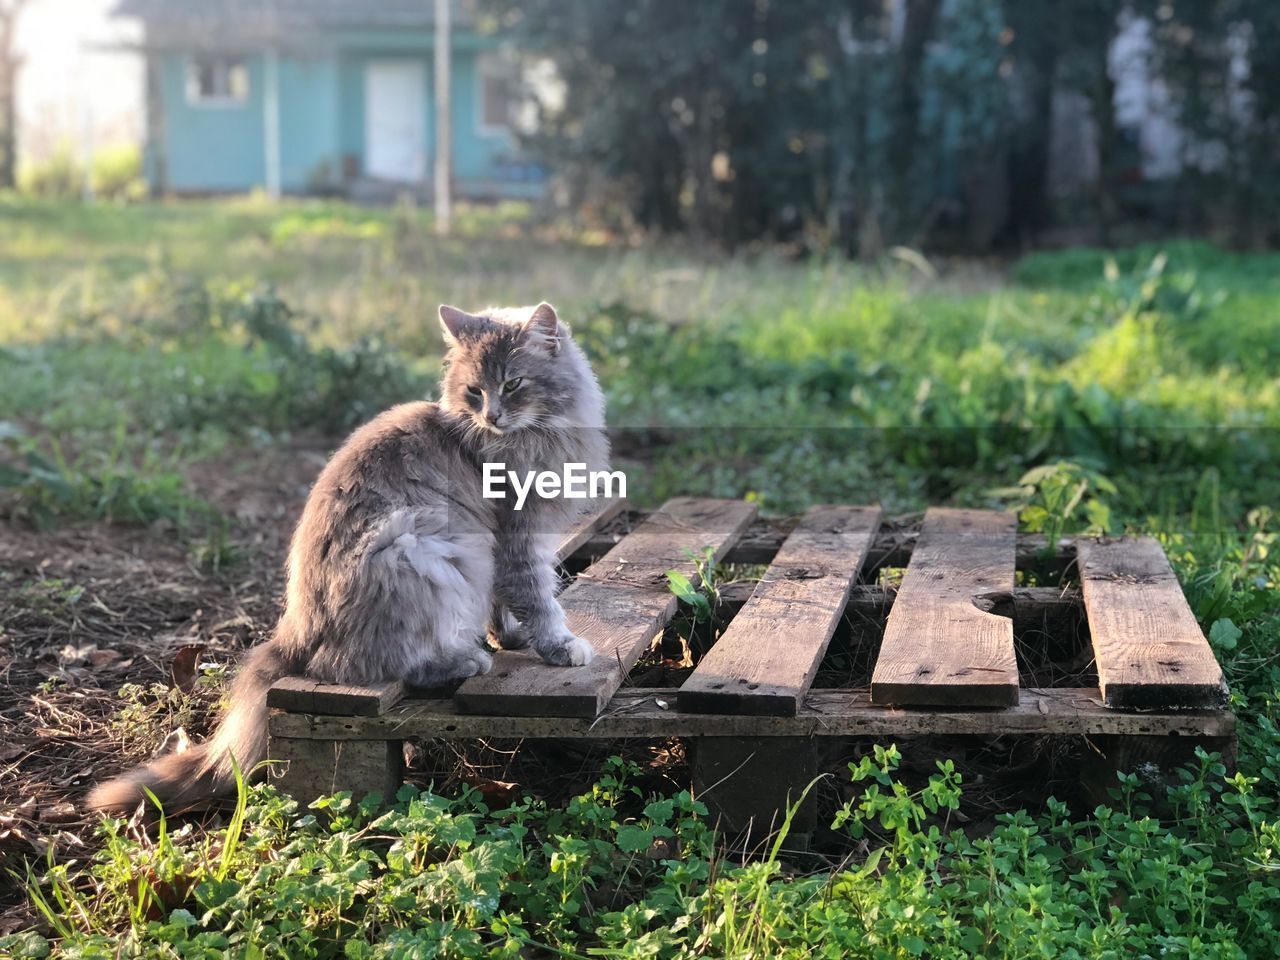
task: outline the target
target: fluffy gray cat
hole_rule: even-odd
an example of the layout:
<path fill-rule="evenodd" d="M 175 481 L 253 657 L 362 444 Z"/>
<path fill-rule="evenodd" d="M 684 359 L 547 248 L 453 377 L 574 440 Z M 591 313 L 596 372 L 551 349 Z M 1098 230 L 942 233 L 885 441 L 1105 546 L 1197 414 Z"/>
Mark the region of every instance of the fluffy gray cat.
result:
<path fill-rule="evenodd" d="M 280 677 L 298 673 L 327 682 L 361 684 L 399 679 L 429 687 L 487 672 L 492 664 L 485 631 L 507 649 L 529 645 L 547 662 L 570 667 L 591 661 L 592 647 L 568 630 L 557 598 L 554 549 L 559 536 L 582 508 L 583 499 L 529 497 L 517 511 L 513 500 L 483 497 L 483 463 L 503 462 L 510 471 L 563 471 L 565 463 L 584 463 L 588 470 L 608 470 L 603 397 L 588 362 L 549 303 L 533 308 L 491 309 L 475 316 L 444 305 L 439 310 L 448 348 L 441 401 L 408 403 L 391 409 L 356 431 L 330 460 L 313 487 L 292 540 L 285 608 L 272 638 L 249 654 L 231 690 L 229 710 L 211 739 L 197 748 L 161 759 L 94 788 L 87 801 L 95 809 L 124 815 L 136 808 L 150 788 L 169 813 L 201 807 L 234 789 L 234 763 L 246 774 L 266 756 L 267 690 Z"/>

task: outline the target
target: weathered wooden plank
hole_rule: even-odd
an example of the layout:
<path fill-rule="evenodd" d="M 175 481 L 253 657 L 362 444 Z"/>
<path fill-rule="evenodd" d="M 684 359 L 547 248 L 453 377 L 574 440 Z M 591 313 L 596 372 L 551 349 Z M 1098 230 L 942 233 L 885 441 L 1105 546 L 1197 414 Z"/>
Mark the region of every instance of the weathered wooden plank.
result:
<path fill-rule="evenodd" d="M 272 733 L 268 741 L 269 775 L 278 788 L 305 804 L 322 795 L 348 790 L 357 798 L 371 792 L 380 793 L 385 800 L 393 799 L 403 779 L 403 748 L 400 739 L 354 740 L 350 739 L 324 740 L 308 737 L 294 738 Z M 277 715 L 299 717 L 304 715 L 283 713 Z"/>
<path fill-rule="evenodd" d="M 1215 707 L 1225 704 L 1228 696 L 1223 673 L 1191 610 L 1160 544 L 1149 537 L 1108 542 L 1082 541 L 1078 547 L 1083 594 L 1103 699 L 1108 706 L 1119 708 Z"/>
<path fill-rule="evenodd" d="M 579 520 L 561 539 L 556 550 L 556 555 L 559 560 L 563 561 L 572 555 L 597 533 L 599 528 L 617 517 L 626 506 L 626 501 L 620 498 L 604 501 L 600 508 Z"/>
<path fill-rule="evenodd" d="M 850 590 L 880 524 L 880 507 L 818 506 L 809 510 L 782 546 L 751 597 L 684 684 L 677 695 L 679 709 L 706 712 L 737 712 L 794 715 L 808 690 L 848 600 Z"/>
<path fill-rule="evenodd" d="M 755 516 L 755 505 L 738 501 L 673 498 L 582 574 L 560 596 L 569 629 L 592 644 L 598 656 L 585 667 L 567 668 L 547 665 L 529 650 L 497 652 L 491 673 L 465 681 L 454 696 L 462 710 L 511 715 L 596 716 L 625 679 L 626 673 L 676 610 L 677 600 L 669 589 L 665 573 L 673 568 L 692 576 L 697 564 L 689 555 L 709 547 L 717 560 Z"/>
<path fill-rule="evenodd" d="M 725 563 L 744 564 L 769 564 L 796 523 L 794 519 L 762 518 L 753 522 L 722 559 Z M 1051 549 L 1047 549 L 1047 540 L 1040 534 L 1018 534 L 1016 550 L 1016 568 L 1022 570 L 1061 569 L 1075 559 L 1075 538 L 1064 537 Z M 866 568 L 872 570 L 888 567 L 907 567 L 919 534 L 918 530 L 899 528 L 884 530 L 878 535 L 869 551 Z M 620 541 L 628 530 L 605 530 L 592 533 L 573 553 L 571 558 L 574 562 L 585 563 L 599 558 Z M 633 511 L 637 525 L 646 514 L 640 511 Z"/>
<path fill-rule="evenodd" d="M 791 823 L 786 846 L 792 850 L 805 848 L 817 822 L 817 797 L 812 793 L 800 804 L 804 790 L 819 772 L 817 740 L 801 737 L 695 737 L 690 745 L 690 772 L 695 797 L 708 805 L 711 823 L 726 833 L 748 833 L 761 840 L 781 826 L 790 808 L 799 804 Z"/>
<path fill-rule="evenodd" d="M 1013 591 L 1015 579 L 1016 518 L 1011 513 L 933 508 L 927 512 L 920 535 L 889 618 L 872 678 L 872 698 L 878 703 L 925 706 L 1008 706 L 1018 703 L 1019 681 L 1011 620 L 979 608 L 974 599 L 987 594 Z"/>
<path fill-rule="evenodd" d="M 291 676 L 279 679 L 268 691 L 267 702 L 269 707 L 295 712 L 339 715 L 376 716 L 403 699 L 406 689 L 405 684 L 399 680 L 366 686 L 326 684 L 305 677 Z"/>
<path fill-rule="evenodd" d="M 272 736 L 334 740 L 376 740 L 390 738 L 573 738 L 604 739 L 706 736 L 899 737 L 944 734 L 998 735 L 1003 734 L 1086 735 L 1229 736 L 1235 732 L 1235 717 L 1228 711 L 1126 712 L 1105 708 L 1097 688 L 1024 689 L 1018 705 L 1000 711 L 980 708 L 904 709 L 872 703 L 867 690 L 811 690 L 796 716 L 682 713 L 676 710 L 674 689 L 631 688 L 619 690 L 599 717 L 491 716 L 462 713 L 451 699 L 407 699 L 380 717 L 335 717 L 274 712 L 269 720 Z"/>

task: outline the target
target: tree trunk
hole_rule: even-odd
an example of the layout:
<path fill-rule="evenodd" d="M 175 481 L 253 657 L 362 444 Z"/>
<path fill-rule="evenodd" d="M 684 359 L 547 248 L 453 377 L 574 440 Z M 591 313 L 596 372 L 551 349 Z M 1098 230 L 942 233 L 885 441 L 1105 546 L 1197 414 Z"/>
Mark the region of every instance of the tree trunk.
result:
<path fill-rule="evenodd" d="M 921 75 L 927 44 L 934 36 L 940 4 L 938 0 L 906 0 L 905 23 L 895 69 L 896 100 L 890 120 L 892 131 L 888 147 L 891 183 L 887 221 L 894 241 L 901 240 L 913 229 L 918 214 L 915 208 L 913 175 L 916 171 L 922 79 Z"/>
<path fill-rule="evenodd" d="M 1101 242 L 1104 246 L 1111 244 L 1112 230 L 1118 217 L 1118 207 L 1115 195 L 1116 175 L 1116 159 L 1119 137 L 1114 105 L 1115 97 L 1115 82 L 1109 70 L 1109 50 L 1111 39 L 1108 35 L 1098 52 L 1100 60 L 1094 92 L 1092 109 L 1098 133 L 1098 172 L 1095 194 Z"/>
<path fill-rule="evenodd" d="M 452 42 L 449 0 L 435 0 L 435 32 L 434 55 L 436 130 L 433 197 L 436 233 L 446 235 L 452 230 L 452 143 L 453 120 L 452 116 L 451 61 Z"/>
<path fill-rule="evenodd" d="M 1057 43 L 1044 41 L 1034 56 L 1029 56 L 1026 72 L 1030 113 L 1016 134 L 1010 155 L 1010 198 L 1011 226 L 1021 247 L 1033 246 L 1037 236 L 1050 222 L 1050 201 L 1048 197 L 1048 169 L 1053 131 L 1053 93 L 1057 71 Z"/>
<path fill-rule="evenodd" d="M 16 71 L 12 63 L 5 59 L 0 59 L 0 189 L 13 189 L 16 185 L 16 159 L 17 149 L 15 79 Z"/>
<path fill-rule="evenodd" d="M 16 96 L 16 85 L 19 61 L 15 45 L 16 22 L 20 3 L 8 8 L 0 8 L 0 189 L 10 189 L 16 186 L 17 152 L 18 146 Z"/>

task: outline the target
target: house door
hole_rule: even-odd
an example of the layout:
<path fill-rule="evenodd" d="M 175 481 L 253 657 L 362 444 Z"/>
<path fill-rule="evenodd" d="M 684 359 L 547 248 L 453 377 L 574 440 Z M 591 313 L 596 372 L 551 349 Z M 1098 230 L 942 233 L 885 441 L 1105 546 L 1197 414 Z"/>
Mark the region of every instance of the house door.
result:
<path fill-rule="evenodd" d="M 365 75 L 365 172 L 371 178 L 399 182 L 419 182 L 424 179 L 426 164 L 426 83 L 424 62 L 414 60 L 378 60 L 367 63 Z"/>

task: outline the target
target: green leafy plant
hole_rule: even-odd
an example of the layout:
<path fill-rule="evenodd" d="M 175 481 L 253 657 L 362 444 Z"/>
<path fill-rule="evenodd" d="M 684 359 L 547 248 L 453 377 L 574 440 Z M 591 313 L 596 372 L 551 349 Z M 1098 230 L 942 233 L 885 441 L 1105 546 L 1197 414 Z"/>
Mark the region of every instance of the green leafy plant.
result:
<path fill-rule="evenodd" d="M 1093 534 L 1114 533 L 1110 499 L 1118 492 L 1114 483 L 1098 471 L 1077 462 L 1061 460 L 1031 469 L 1022 476 L 1017 487 L 995 491 L 999 495 L 1014 499 L 1019 506 L 1021 524 L 1028 532 L 1043 533 L 1046 539 L 1046 550 L 1052 551 L 1064 533 L 1078 525 L 1079 532 Z M 1084 523 L 1077 525 L 1073 522 L 1079 509 L 1083 510 Z"/>
<path fill-rule="evenodd" d="M 949 760 L 922 787 L 910 788 L 897 778 L 901 753 L 887 744 L 850 765 L 854 795 L 838 810 L 833 826 L 856 840 L 859 856 L 831 872 L 787 872 L 782 861 L 791 818 L 814 784 L 808 784 L 759 859 L 738 865 L 721 857 L 703 805 L 684 791 L 647 798 L 631 783 L 636 768 L 613 759 L 596 785 L 558 810 L 529 797 L 493 810 L 471 789 L 452 798 L 406 786 L 388 807 L 376 795 L 357 802 L 344 793 L 317 801 L 308 813 L 268 786 L 246 787 L 241 777 L 229 825 L 204 834 L 162 822 L 153 840 L 126 830 L 122 820 L 106 820 L 87 882 L 54 852 L 25 879 L 32 902 L 48 920 L 52 941 L 27 934 L 0 938 L 0 950 L 36 956 L 146 956 L 160 949 L 184 958 L 245 951 L 257 943 L 302 958 L 397 956 L 447 942 L 453 957 L 517 956 L 532 950 L 566 956 L 646 957 L 727 956 L 851 956 L 1122 955 L 1154 951 L 1218 957 L 1268 955 L 1280 945 L 1280 838 L 1274 794 L 1263 794 L 1264 777 L 1228 773 L 1219 756 L 1201 751 L 1167 789 L 1162 818 L 1152 814 L 1150 788 L 1133 775 L 1118 779 L 1111 804 L 1076 819 L 1056 800 L 1037 816 L 1021 811 L 999 815 L 993 828 L 974 837 L 951 820 L 962 799 L 961 779 Z"/>
<path fill-rule="evenodd" d="M 697 621 L 703 623 L 711 621 L 715 602 L 718 598 L 718 585 L 715 573 L 716 562 L 713 548 L 706 548 L 700 553 L 686 549 L 686 554 L 695 564 L 694 580 L 679 570 L 669 570 L 666 574 L 670 591 L 693 610 Z"/>
<path fill-rule="evenodd" d="M 189 492 L 182 474 L 161 464 L 156 456 L 146 454 L 139 465 L 131 462 L 126 453 L 124 424 L 117 425 L 113 446 L 102 452 L 85 453 L 73 459 L 66 455 L 57 437 L 43 444 L 10 424 L 0 424 L 0 450 L 6 455 L 0 462 L 0 490 L 7 494 L 9 516 L 24 519 L 43 529 L 61 520 L 101 519 L 129 523 L 150 523 L 163 518 L 183 528 L 196 519 L 213 520 L 217 515 L 211 506 Z"/>

